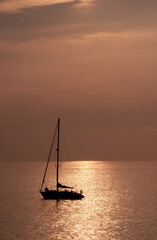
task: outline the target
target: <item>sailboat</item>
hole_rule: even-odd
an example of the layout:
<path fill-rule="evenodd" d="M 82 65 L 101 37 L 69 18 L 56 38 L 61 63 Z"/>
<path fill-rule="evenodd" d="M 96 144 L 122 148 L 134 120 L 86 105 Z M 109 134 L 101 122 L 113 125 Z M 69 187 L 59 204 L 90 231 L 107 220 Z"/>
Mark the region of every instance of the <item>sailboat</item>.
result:
<path fill-rule="evenodd" d="M 81 189 L 79 193 L 77 192 L 72 190 L 73 188 L 74 187 L 69 187 L 65 185 L 60 184 L 59 181 L 59 162 L 60 144 L 60 119 L 58 119 L 54 135 L 51 146 L 48 159 L 47 161 L 46 168 L 44 174 L 43 179 L 40 190 L 40 194 L 42 195 L 45 200 L 52 199 L 57 199 L 55 200 L 63 199 L 76 200 L 84 198 L 83 194 L 82 196 L 82 191 Z M 49 190 L 47 186 L 45 189 L 46 190 L 42 190 L 46 175 L 48 167 L 50 160 L 52 149 L 53 147 L 56 134 L 57 134 L 57 149 L 56 147 L 57 155 L 57 159 L 56 176 L 56 189 L 54 190 Z"/>

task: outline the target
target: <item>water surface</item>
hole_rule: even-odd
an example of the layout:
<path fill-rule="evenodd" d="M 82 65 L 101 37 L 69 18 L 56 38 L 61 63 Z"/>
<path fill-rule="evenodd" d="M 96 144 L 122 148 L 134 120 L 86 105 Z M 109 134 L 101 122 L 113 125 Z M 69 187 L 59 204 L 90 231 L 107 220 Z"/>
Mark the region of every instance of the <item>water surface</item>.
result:
<path fill-rule="evenodd" d="M 43 200 L 38 191 L 40 187 L 45 167 L 45 162 L 12 162 L 0 163 L 1 200 L 0 201 L 0 240 L 25 240 L 29 239 L 34 240 L 47 240 L 78 239 L 82 240 L 86 239 L 125 240 L 132 240 L 136 239 L 145 240 L 157 240 L 157 203 L 156 199 L 157 193 L 157 162 L 99 162 L 95 161 L 87 162 L 68 162 L 62 163 L 60 170 L 60 183 L 73 186 L 78 190 L 82 189 L 85 197 L 83 200 L 75 200 L 77 201 L 65 200 L 58 201 L 52 200 Z M 55 187 L 55 165 L 53 164 L 49 171 L 47 179 L 49 187 Z"/>

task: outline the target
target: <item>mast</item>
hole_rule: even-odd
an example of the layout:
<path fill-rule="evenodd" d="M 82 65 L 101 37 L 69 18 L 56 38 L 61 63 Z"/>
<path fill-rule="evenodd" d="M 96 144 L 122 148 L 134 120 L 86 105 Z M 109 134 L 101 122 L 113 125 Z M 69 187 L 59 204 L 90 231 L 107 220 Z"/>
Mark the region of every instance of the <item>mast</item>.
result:
<path fill-rule="evenodd" d="M 56 152 L 57 150 L 57 175 L 56 173 L 57 180 L 56 178 L 57 182 L 56 180 L 57 184 L 57 193 L 58 191 L 58 172 L 59 158 L 59 140 L 60 126 L 60 119 L 58 119 L 58 134 L 57 147 Z"/>

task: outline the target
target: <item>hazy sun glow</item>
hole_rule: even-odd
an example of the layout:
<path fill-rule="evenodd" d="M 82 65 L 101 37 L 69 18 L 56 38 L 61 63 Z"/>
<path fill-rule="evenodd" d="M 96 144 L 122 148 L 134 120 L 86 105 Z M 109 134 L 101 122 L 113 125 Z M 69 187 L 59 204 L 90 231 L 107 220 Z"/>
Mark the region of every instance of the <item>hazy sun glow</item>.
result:
<path fill-rule="evenodd" d="M 77 7 L 88 7 L 92 5 L 95 0 L 80 0 L 78 4 L 77 3 Z"/>

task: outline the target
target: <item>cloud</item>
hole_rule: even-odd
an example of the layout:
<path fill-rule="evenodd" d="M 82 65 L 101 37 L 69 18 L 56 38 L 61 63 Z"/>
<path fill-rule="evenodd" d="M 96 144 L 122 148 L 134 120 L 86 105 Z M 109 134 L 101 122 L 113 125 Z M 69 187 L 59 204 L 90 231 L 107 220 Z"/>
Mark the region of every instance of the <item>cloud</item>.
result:
<path fill-rule="evenodd" d="M 5 13 L 16 13 L 21 12 L 25 9 L 36 7 L 47 6 L 47 5 L 60 4 L 72 2 L 75 0 L 45 0 L 43 1 L 39 0 L 35 1 L 31 0 L 23 1 L 25 0 L 5 0 L 0 2 L 0 12 Z"/>
<path fill-rule="evenodd" d="M 84 3 L 81 1 L 70 1 L 59 3 L 61 4 L 41 5 L 47 2 L 43 1 L 38 8 L 33 8 L 28 0 L 28 5 L 30 4 L 30 8 L 26 8 L 23 12 L 19 12 L 15 14 L 1 13 L 0 16 L 0 22 L 1 40 L 26 40 L 41 37 L 52 37 L 50 38 L 76 36 L 82 34 L 91 34 L 97 32 L 120 32 L 134 30 L 140 31 L 143 30 L 156 29 L 156 23 L 157 19 L 156 15 L 157 3 L 154 1 L 141 1 L 130 1 L 112 1 L 99 0 L 95 1 L 86 1 L 88 8 L 80 8 L 79 5 Z M 52 1 L 48 1 L 47 3 L 54 3 Z"/>

